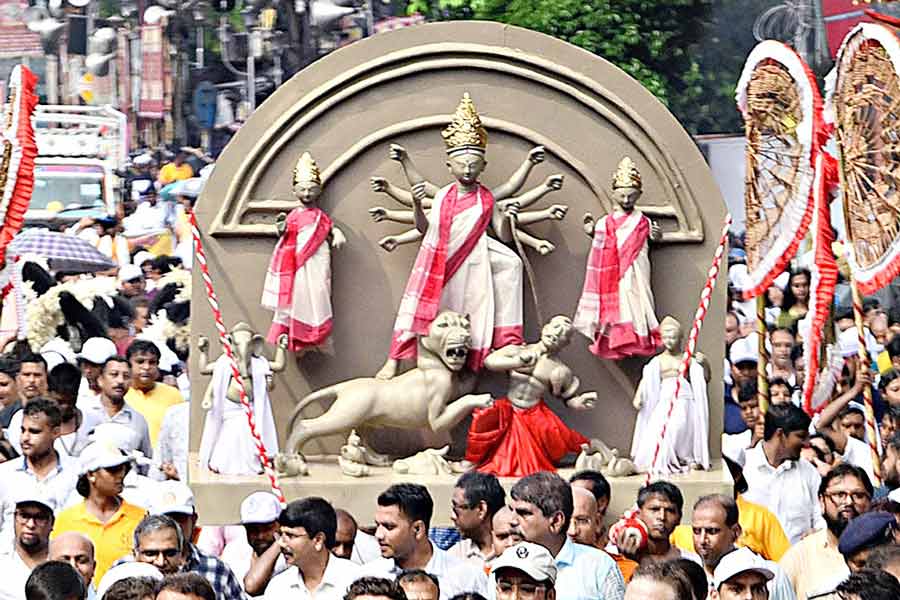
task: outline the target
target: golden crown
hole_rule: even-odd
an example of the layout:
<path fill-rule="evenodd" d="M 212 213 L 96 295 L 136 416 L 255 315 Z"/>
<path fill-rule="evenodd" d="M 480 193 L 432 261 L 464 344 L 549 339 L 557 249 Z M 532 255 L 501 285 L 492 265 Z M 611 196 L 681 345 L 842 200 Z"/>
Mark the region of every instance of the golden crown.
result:
<path fill-rule="evenodd" d="M 294 171 L 293 180 L 294 184 L 301 182 L 310 182 L 321 186 L 321 175 L 317 163 L 308 152 L 304 152 L 298 160 L 295 166 Z"/>
<path fill-rule="evenodd" d="M 640 190 L 642 187 L 642 180 L 640 172 L 631 158 L 626 156 L 620 162 L 614 175 L 612 185 L 612 189 L 623 188 L 635 188 Z"/>
<path fill-rule="evenodd" d="M 448 154 L 463 151 L 473 151 L 484 152 L 487 144 L 487 134 L 475 107 L 467 91 L 463 96 L 449 125 L 441 132 Z"/>

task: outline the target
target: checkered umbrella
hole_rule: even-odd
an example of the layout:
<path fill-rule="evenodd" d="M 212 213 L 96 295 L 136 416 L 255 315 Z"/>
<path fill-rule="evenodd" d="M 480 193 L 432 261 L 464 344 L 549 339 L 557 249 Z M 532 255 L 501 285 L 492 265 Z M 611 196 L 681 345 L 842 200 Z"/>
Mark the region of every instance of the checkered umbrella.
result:
<path fill-rule="evenodd" d="M 28 255 L 36 255 L 47 259 L 51 270 L 81 273 L 102 271 L 114 268 L 116 264 L 85 240 L 74 236 L 41 229 L 28 229 L 19 233 L 12 241 L 6 255 L 11 258 Z"/>

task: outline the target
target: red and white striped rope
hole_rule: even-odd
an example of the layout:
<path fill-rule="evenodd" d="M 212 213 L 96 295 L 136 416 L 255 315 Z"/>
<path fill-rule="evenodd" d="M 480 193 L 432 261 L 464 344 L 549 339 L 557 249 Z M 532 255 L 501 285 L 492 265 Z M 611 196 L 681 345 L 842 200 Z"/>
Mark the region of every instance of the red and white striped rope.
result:
<path fill-rule="evenodd" d="M 715 252 L 706 280 L 700 295 L 700 300 L 685 347 L 674 392 L 669 401 L 668 412 L 658 439 L 656 445 L 651 466 L 646 475 L 645 485 L 650 483 L 652 473 L 664 471 L 657 468 L 657 461 L 680 390 L 682 381 L 687 375 L 690 364 L 694 354 L 701 327 L 710 305 L 712 292 L 715 286 L 723 256 L 727 245 L 729 229 L 733 218 L 728 214 L 725 219 L 720 240 Z"/>
<path fill-rule="evenodd" d="M 228 337 L 218 300 L 209 271 L 195 214 L 193 211 L 188 211 L 197 264 L 199 264 L 207 295 L 221 342 L 229 361 L 233 377 L 238 386 L 240 401 L 246 416 L 250 432 L 255 444 L 259 459 L 264 471 L 269 479 L 271 490 L 283 505 L 287 502 L 279 483 L 277 474 L 270 460 L 265 446 L 257 430 L 253 411 L 235 357 L 234 352 Z"/>

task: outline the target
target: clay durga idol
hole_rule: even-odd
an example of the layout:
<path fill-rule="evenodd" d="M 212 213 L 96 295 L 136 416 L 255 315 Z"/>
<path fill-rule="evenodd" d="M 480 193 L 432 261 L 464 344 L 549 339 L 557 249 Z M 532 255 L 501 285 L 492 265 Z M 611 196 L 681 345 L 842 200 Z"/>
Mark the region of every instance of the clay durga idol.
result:
<path fill-rule="evenodd" d="M 401 301 L 394 326 L 388 359 L 377 376 L 387 380 L 396 374 L 399 360 L 415 358 L 416 336 L 424 334 L 440 310 L 451 310 L 468 315 L 471 325 L 472 348 L 469 354 L 469 366 L 475 371 L 479 370 L 491 349 L 522 342 L 522 260 L 502 242 L 511 242 L 518 212 L 550 191 L 562 187 L 562 176 L 515 199 L 531 169 L 543 153 L 533 153 L 507 182 L 491 190 L 478 181 L 486 166 L 487 133 L 471 99 L 466 92 L 451 122 L 442 132 L 448 156 L 447 166 L 455 181 L 440 189 L 423 179 L 401 147 L 392 149 L 412 185 L 411 202 L 415 230 L 402 235 L 408 241 L 422 239 L 421 245 Z M 490 238 L 489 228 L 500 241 Z M 426 206 L 430 194 L 434 199 Z"/>
<path fill-rule="evenodd" d="M 688 379 L 682 381 L 672 414 L 668 414 L 670 400 L 675 392 L 675 387 L 682 360 L 682 333 L 680 323 L 670 315 L 663 319 L 660 328 L 664 351 L 650 360 L 644 367 L 633 405 L 638 412 L 635 426 L 631 454 L 638 469 L 662 473 L 680 472 L 690 469 L 710 469 L 710 459 L 708 446 L 709 432 L 709 409 L 707 391 L 709 376 L 703 355 L 697 353 L 688 368 Z M 654 467 L 653 460 L 657 441 L 665 424 L 666 434 Z"/>
<path fill-rule="evenodd" d="M 640 172 L 630 158 L 625 157 L 619 164 L 612 183 L 612 188 L 618 208 L 595 222 L 590 212 L 584 215 L 584 231 L 593 241 L 588 259 L 583 290 L 577 307 L 574 321 L 576 329 L 592 340 L 589 350 L 599 358 L 617 360 L 628 357 L 653 355 L 661 344 L 651 285 L 648 240 L 659 241 L 662 236 L 661 228 L 634 206 L 642 193 L 642 181 Z"/>
<path fill-rule="evenodd" d="M 279 236 L 266 274 L 261 303 L 264 308 L 274 311 L 273 321 L 268 336 L 269 343 L 275 343 L 283 333 L 287 335 L 289 350 L 300 353 L 316 348 L 327 348 L 333 324 L 331 297 L 331 280 L 330 247 L 340 249 L 346 242 L 345 236 L 333 223 L 327 213 L 316 205 L 322 192 L 321 176 L 316 162 L 308 152 L 304 152 L 295 165 L 292 190 L 302 204 L 287 214 L 281 212 L 275 221 Z"/>
<path fill-rule="evenodd" d="M 213 375 L 203 395 L 202 408 L 207 411 L 202 432 L 199 453 L 201 465 L 216 473 L 231 475 L 250 475 L 262 473 L 256 446 L 251 434 L 244 409 L 240 402 L 239 386 L 233 376 L 230 361 L 224 352 L 212 365 L 208 365 L 209 340 L 201 335 L 198 341 L 200 373 Z M 286 363 L 287 334 L 279 336 L 275 357 L 271 362 L 263 354 L 264 338 L 241 321 L 228 334 L 249 401 L 253 408 L 257 430 L 269 454 L 273 457 L 279 450 L 277 433 L 268 393 L 274 388 L 273 374 L 284 370 Z"/>
<path fill-rule="evenodd" d="M 475 468 L 479 471 L 502 476 L 520 477 L 544 470 L 554 470 L 559 460 L 567 454 L 580 451 L 582 446 L 591 444 L 586 437 L 567 427 L 545 402 L 547 396 L 557 397 L 571 409 L 586 410 L 593 408 L 597 398 L 596 391 L 579 393 L 580 380 L 557 354 L 570 343 L 573 333 L 572 321 L 566 316 L 555 316 L 542 329 L 540 341 L 534 344 L 507 346 L 488 355 L 484 364 L 487 370 L 509 372 L 509 384 L 506 397 L 496 400 L 492 406 L 475 411 L 467 439 L 466 460 L 457 466 L 462 469 Z"/>

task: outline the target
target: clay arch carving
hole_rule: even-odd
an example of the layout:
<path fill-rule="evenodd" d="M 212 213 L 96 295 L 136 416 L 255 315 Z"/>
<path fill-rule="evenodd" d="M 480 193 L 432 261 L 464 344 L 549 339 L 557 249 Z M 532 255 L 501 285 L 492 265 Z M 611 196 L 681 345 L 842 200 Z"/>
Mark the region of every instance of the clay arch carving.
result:
<path fill-rule="evenodd" d="M 361 63 L 299 96 L 295 79 L 280 88 L 274 97 L 297 97 L 282 113 L 265 110 L 277 102 L 267 102 L 244 127 L 252 129 L 257 139 L 230 182 L 209 230 L 212 235 L 275 236 L 274 215 L 292 207 L 289 172 L 280 174 L 279 193 L 260 193 L 257 185 L 279 153 L 296 144 L 317 121 L 328 118 L 328 114 L 343 103 L 371 96 L 413 77 L 459 77 L 459 73 L 479 73 L 526 82 L 532 94 L 547 89 L 579 111 L 573 119 L 601 121 L 627 141 L 644 175 L 659 182 L 661 189 L 645 194 L 640 207 L 649 215 L 664 222 L 664 242 L 703 242 L 704 233 L 696 198 L 655 123 L 664 115 L 670 121 L 672 116 L 650 94 L 612 64 L 541 34 L 528 33 L 542 42 L 541 47 L 510 52 L 505 46 L 484 43 L 483 29 L 507 29 L 498 25 L 455 23 L 452 42 L 441 40 L 442 25 L 428 26 L 430 43 L 369 56 Z M 518 112 L 515 99 L 504 115 L 485 111 L 484 121 L 490 135 L 502 134 L 534 144 L 545 144 L 549 155 L 582 180 L 605 213 L 612 205 L 607 195 L 609 171 L 590 169 L 588 163 L 596 155 L 592 148 L 569 148 L 554 138 L 555 127 L 541 129 L 517 122 Z M 449 120 L 449 113 L 375 118 L 372 129 L 360 140 L 341 140 L 332 156 L 322 156 L 315 147 L 310 148 L 323 167 L 325 184 L 362 153 L 422 130 L 438 131 Z M 590 60 L 593 67 L 602 71 L 602 78 L 544 58 L 553 44 Z M 642 95 L 649 111 L 641 112 L 635 108 L 634 94 Z M 445 109 L 450 112 L 456 104 L 455 96 L 448 96 Z M 464 41 L 466 30 L 472 30 L 473 41 Z M 480 107 L 484 103 L 476 91 L 473 95 Z M 325 59 L 311 68 L 317 69 L 329 60 Z"/>
<path fill-rule="evenodd" d="M 332 295 L 335 317 L 334 356 L 314 354 L 290 362 L 272 394 L 273 409 L 282 434 L 295 403 L 309 392 L 352 377 L 374 374 L 383 362 L 389 344 L 393 320 L 418 247 L 412 243 L 387 254 L 377 240 L 405 228 L 396 223 L 373 223 L 367 210 L 379 204 L 397 208 L 388 197 L 370 191 L 369 176 L 378 175 L 406 188 L 399 166 L 388 158 L 388 144 L 395 141 L 405 145 L 423 176 L 437 184 L 449 183 L 441 134 L 464 91 L 469 91 L 490 134 L 483 182 L 490 187 L 501 182 L 520 165 L 532 145 L 545 145 L 547 160 L 534 169 L 523 189 L 531 189 L 553 173 L 565 174 L 565 186 L 536 205 L 567 204 L 570 212 L 564 220 L 534 224 L 534 234 L 557 245 L 552 255 L 531 256 L 544 315 L 572 314 L 580 294 L 590 241 L 582 229 L 584 212 L 599 216 L 611 210 L 610 179 L 621 157 L 629 154 L 641 170 L 645 189 L 638 206 L 662 225 L 664 244 L 651 246 L 653 288 L 658 315 L 671 314 L 685 323 L 693 316 L 726 210 L 711 174 L 695 144 L 664 106 L 633 79 L 606 61 L 546 35 L 493 23 L 457 22 L 418 26 L 374 36 L 327 56 L 288 81 L 257 110 L 222 153 L 195 210 L 225 321 L 245 320 L 257 331 L 267 331 L 273 315 L 259 306 L 264 276 L 276 239 L 275 216 L 298 205 L 291 192 L 292 169 L 301 152 L 309 150 L 323 170 L 324 190 L 320 203 L 348 237 L 347 247 L 332 254 Z M 644 360 L 634 359 L 615 364 L 599 361 L 587 351 L 587 340 L 581 337 L 568 348 L 567 359 L 587 389 L 602 390 L 603 407 L 588 414 L 562 411 L 563 418 L 588 436 L 596 436 L 623 450 L 628 447 L 634 415 L 631 402 Z M 721 376 L 725 285 L 719 285 L 698 346 L 709 358 L 717 381 Z M 202 285 L 196 284 L 194 301 L 201 315 L 194 322 L 194 333 L 215 336 Z M 526 340 L 540 331 L 531 302 L 525 301 Z M 712 423 L 721 423 L 721 390 L 710 389 Z M 198 402 L 192 410 L 192 448 L 204 419 Z M 484 377 L 482 390 L 504 394 L 503 378 Z M 336 454 L 344 439 L 322 441 L 321 453 Z M 401 453 L 403 438 L 389 431 L 391 448 Z M 192 368 L 193 385 L 203 390 L 207 381 Z M 310 406 L 304 416 L 314 416 L 325 407 Z M 714 448 L 720 431 L 711 430 Z M 437 448 L 449 440 L 431 440 Z"/>

